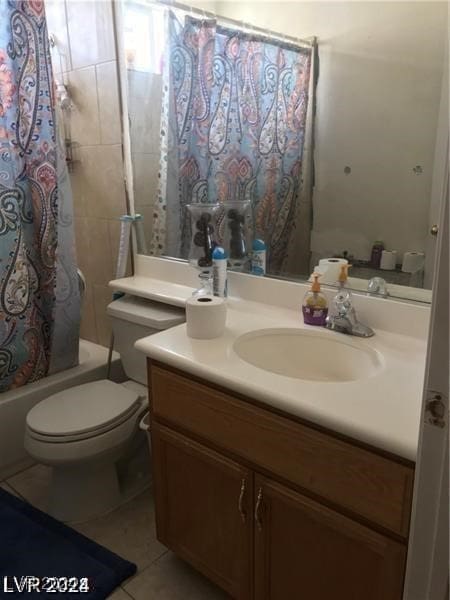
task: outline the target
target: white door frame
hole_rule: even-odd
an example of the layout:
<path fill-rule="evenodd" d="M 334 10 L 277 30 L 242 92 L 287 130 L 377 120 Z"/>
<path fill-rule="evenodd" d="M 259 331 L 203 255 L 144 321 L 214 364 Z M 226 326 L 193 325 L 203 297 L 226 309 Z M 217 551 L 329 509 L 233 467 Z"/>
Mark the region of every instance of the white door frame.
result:
<path fill-rule="evenodd" d="M 447 168 L 446 182 L 440 220 L 434 274 L 433 297 L 428 347 L 418 453 L 416 465 L 413 505 L 404 593 L 403 600 L 445 600 L 448 596 L 449 572 L 449 406 L 448 402 L 449 384 L 449 185 Z M 431 423 L 433 416 L 427 408 L 428 401 L 436 398 L 443 403 L 443 428 Z"/>
<path fill-rule="evenodd" d="M 435 257 L 437 249 L 437 238 L 431 234 L 431 228 L 438 223 L 441 215 L 442 200 L 445 194 L 446 176 L 448 179 L 448 163 L 449 141 L 448 137 L 449 113 L 449 66 L 447 44 L 446 46 L 446 54 L 444 62 L 444 68 L 441 87 L 441 94 L 438 117 L 432 179 L 428 228 L 425 251 L 425 266 L 424 287 L 429 289 L 432 287 L 435 261 Z"/>

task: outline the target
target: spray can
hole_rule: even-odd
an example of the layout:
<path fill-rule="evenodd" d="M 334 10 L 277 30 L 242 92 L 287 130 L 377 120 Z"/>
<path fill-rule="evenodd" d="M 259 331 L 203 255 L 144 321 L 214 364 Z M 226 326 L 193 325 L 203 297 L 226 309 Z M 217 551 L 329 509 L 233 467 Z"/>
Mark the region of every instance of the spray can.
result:
<path fill-rule="evenodd" d="M 254 239 L 252 246 L 251 271 L 251 273 L 255 275 L 264 276 L 266 272 L 266 246 L 263 240 L 259 239 Z"/>
<path fill-rule="evenodd" d="M 213 250 L 212 256 L 213 268 L 213 295 L 221 297 L 227 297 L 227 259 L 228 257 L 226 251 L 222 247 L 218 246 Z"/>

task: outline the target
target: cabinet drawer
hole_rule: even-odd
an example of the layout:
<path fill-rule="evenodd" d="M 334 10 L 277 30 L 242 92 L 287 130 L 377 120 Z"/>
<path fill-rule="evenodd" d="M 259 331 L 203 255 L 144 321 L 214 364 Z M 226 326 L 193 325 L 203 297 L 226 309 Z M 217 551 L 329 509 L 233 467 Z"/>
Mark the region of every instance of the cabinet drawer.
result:
<path fill-rule="evenodd" d="M 152 409 L 155 420 L 159 418 L 214 445 L 242 458 L 248 462 L 346 509 L 405 537 L 408 531 L 413 481 L 413 469 L 377 454 L 264 409 L 203 384 L 157 366 L 152 366 L 150 373 L 152 389 Z"/>

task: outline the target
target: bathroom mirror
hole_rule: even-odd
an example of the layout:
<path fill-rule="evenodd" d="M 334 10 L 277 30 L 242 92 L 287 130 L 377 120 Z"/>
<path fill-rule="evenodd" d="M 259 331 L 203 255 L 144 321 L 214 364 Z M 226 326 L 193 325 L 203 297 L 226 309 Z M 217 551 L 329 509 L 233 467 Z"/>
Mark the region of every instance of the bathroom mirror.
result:
<path fill-rule="evenodd" d="M 390 296 L 430 301 L 435 245 L 446 149 L 444 62 L 446 58 L 447 3 L 435 2 L 197 2 L 191 7 L 153 2 L 123 0 L 117 25 L 122 46 L 121 86 L 125 91 L 124 111 L 128 127 L 132 175 L 128 176 L 133 211 L 142 214 L 144 237 L 137 252 L 187 260 L 197 227 L 185 206 L 189 203 L 222 204 L 213 234 L 224 245 L 229 227 L 250 256 L 253 238 L 263 238 L 267 248 L 267 276 L 306 280 L 313 270 L 322 270 L 325 283 L 334 283 L 320 261 L 334 257 L 351 263 L 351 287 L 366 291 L 372 277 L 384 278 Z M 236 268 L 250 270 L 250 261 L 241 260 Z M 385 290 L 372 284 L 374 294 Z M 230 217 L 238 208 L 238 221 Z"/>

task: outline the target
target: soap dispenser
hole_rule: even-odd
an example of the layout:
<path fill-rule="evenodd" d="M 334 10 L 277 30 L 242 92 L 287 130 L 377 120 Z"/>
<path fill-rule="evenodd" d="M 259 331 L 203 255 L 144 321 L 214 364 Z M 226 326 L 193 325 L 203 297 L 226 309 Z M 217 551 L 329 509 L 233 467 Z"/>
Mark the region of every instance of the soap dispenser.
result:
<path fill-rule="evenodd" d="M 327 300 L 325 296 L 321 293 L 321 289 L 319 281 L 321 274 L 313 273 L 312 275 L 313 281 L 311 288 L 305 295 L 302 306 L 302 310 L 305 324 L 319 326 L 325 326 L 328 309 Z"/>
<path fill-rule="evenodd" d="M 339 288 L 340 292 L 341 291 L 345 288 L 346 288 L 348 281 L 348 269 L 353 265 L 347 264 L 342 264 L 340 268 L 340 272 L 338 278 L 337 284 Z M 350 294 L 349 290 L 346 291 Z"/>

